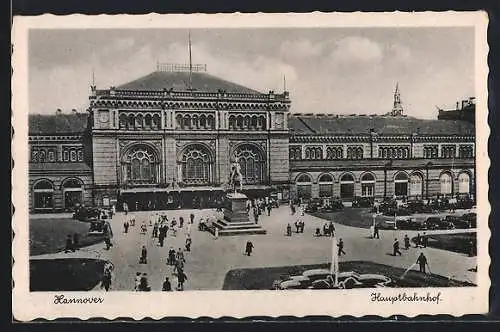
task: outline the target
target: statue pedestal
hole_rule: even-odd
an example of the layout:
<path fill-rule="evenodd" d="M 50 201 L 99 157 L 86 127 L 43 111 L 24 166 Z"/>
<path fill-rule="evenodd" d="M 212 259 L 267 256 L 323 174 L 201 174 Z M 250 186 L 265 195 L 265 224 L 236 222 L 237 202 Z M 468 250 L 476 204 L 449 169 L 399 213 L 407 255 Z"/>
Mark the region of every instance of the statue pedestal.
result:
<path fill-rule="evenodd" d="M 213 226 L 219 229 L 218 236 L 238 235 L 266 234 L 266 230 L 262 228 L 262 226 L 250 220 L 249 215 L 246 209 L 246 204 L 248 199 L 247 196 L 241 193 L 231 193 L 226 195 L 223 211 L 224 216 L 223 220 L 217 220 Z"/>

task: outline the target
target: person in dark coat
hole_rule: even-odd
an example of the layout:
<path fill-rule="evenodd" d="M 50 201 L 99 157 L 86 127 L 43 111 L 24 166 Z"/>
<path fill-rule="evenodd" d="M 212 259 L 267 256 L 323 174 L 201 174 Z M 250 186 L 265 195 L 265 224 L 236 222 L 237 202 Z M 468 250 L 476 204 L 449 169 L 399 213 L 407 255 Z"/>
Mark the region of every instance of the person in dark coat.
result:
<path fill-rule="evenodd" d="M 112 280 L 111 274 L 111 270 L 109 267 L 105 267 L 101 283 L 101 288 L 103 288 L 107 291 L 109 291 L 111 284 L 111 278 Z"/>
<path fill-rule="evenodd" d="M 192 240 L 190 236 L 189 235 L 186 239 L 185 245 L 185 249 L 187 252 L 191 252 L 190 251 Z"/>
<path fill-rule="evenodd" d="M 379 227 L 380 227 L 378 223 L 375 223 L 374 227 L 374 231 L 373 238 L 376 239 L 374 238 L 378 239 L 380 238 L 379 235 Z"/>
<path fill-rule="evenodd" d="M 148 281 L 147 274 L 145 273 L 143 273 L 142 278 L 141 276 L 139 287 L 139 291 L 151 291 L 151 287 L 148 285 Z"/>
<path fill-rule="evenodd" d="M 401 257 L 402 253 L 400 251 L 400 245 L 398 240 L 396 239 L 395 238 L 393 245 L 393 256 L 396 256 L 398 253 Z"/>
<path fill-rule="evenodd" d="M 337 243 L 338 251 L 338 256 L 345 255 L 346 255 L 346 253 L 343 248 L 344 248 L 344 243 L 342 239 L 340 237 L 338 244 Z"/>
<path fill-rule="evenodd" d="M 299 233 L 300 228 L 300 224 L 299 221 L 295 221 L 294 226 L 295 224 L 296 229 L 296 233 Z"/>
<path fill-rule="evenodd" d="M 330 236 L 334 236 L 335 228 L 335 227 L 332 221 L 330 221 L 329 226 L 329 232 Z"/>
<path fill-rule="evenodd" d="M 300 226 L 300 233 L 304 233 L 305 222 L 302 220 L 299 222 Z"/>
<path fill-rule="evenodd" d="M 175 264 L 176 259 L 175 256 L 175 251 L 172 246 L 169 251 L 168 258 L 168 262 L 167 260 L 168 265 L 174 266 Z"/>
<path fill-rule="evenodd" d="M 420 233 L 417 233 L 417 235 L 415 239 L 415 248 L 419 248 L 421 244 L 422 240 Z"/>
<path fill-rule="evenodd" d="M 270 216 L 271 210 L 272 208 L 271 203 L 268 203 L 267 208 L 267 215 Z"/>
<path fill-rule="evenodd" d="M 141 255 L 139 261 L 140 264 L 147 264 L 147 250 L 145 245 L 143 245 L 141 251 Z"/>
<path fill-rule="evenodd" d="M 246 246 L 245 252 L 247 256 L 251 256 L 252 251 L 254 247 L 253 243 L 251 241 L 247 241 Z"/>
<path fill-rule="evenodd" d="M 79 237 L 77 233 L 74 233 L 73 236 L 73 248 L 74 250 L 78 250 L 79 246 Z"/>
<path fill-rule="evenodd" d="M 127 220 L 126 223 L 125 221 L 123 225 L 124 227 L 124 233 L 128 233 L 129 223 Z"/>
<path fill-rule="evenodd" d="M 410 239 L 406 233 L 404 239 L 405 248 L 407 251 L 410 247 Z"/>
<path fill-rule="evenodd" d="M 172 291 L 171 284 L 171 283 L 168 277 L 166 277 L 162 287 L 162 291 Z"/>
<path fill-rule="evenodd" d="M 177 288 L 179 291 L 183 291 L 184 290 L 183 286 L 185 281 L 187 281 L 187 277 L 183 270 L 182 269 L 178 271 L 177 280 L 178 278 L 178 283 Z"/>
<path fill-rule="evenodd" d="M 184 223 L 184 219 L 185 218 L 181 217 L 179 219 L 179 228 L 183 228 Z"/>
<path fill-rule="evenodd" d="M 72 252 L 74 252 L 75 251 L 73 247 L 73 242 L 72 238 L 70 234 L 67 235 L 67 236 L 65 248 L 64 252 L 67 253 L 71 251 Z"/>
<path fill-rule="evenodd" d="M 420 253 L 419 257 L 418 257 L 416 262 L 419 266 L 419 272 L 426 273 L 426 265 L 428 265 L 427 260 L 427 259 L 423 253 Z"/>
<path fill-rule="evenodd" d="M 163 230 L 163 226 L 161 227 L 160 228 L 159 234 L 158 238 L 160 247 L 163 247 L 164 245 L 165 234 Z"/>
<path fill-rule="evenodd" d="M 190 223 L 193 224 L 194 222 L 195 216 L 192 212 L 190 215 Z"/>
<path fill-rule="evenodd" d="M 292 234 L 292 229 L 290 224 L 288 222 L 286 229 L 286 234 L 287 236 L 291 236 Z"/>

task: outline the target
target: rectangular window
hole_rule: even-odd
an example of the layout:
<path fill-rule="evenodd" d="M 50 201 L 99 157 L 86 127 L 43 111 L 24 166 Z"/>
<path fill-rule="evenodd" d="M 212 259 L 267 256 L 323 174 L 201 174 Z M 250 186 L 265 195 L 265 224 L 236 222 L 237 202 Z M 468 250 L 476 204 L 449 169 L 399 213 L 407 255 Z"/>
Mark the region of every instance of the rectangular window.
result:
<path fill-rule="evenodd" d="M 331 197 L 333 194 L 333 185 L 331 184 L 320 184 L 319 187 L 319 196 L 322 197 Z"/>

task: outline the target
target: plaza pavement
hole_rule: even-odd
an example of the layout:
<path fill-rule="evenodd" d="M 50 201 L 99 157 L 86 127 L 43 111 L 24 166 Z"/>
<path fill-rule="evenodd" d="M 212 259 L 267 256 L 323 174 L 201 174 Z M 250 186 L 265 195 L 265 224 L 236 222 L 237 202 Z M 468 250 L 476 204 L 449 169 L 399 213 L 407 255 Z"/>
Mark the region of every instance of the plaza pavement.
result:
<path fill-rule="evenodd" d="M 313 236 L 316 227 L 321 227 L 325 220 L 308 215 L 302 216 L 291 216 L 289 206 L 283 206 L 272 211 L 270 216 L 263 214 L 259 221 L 267 231 L 267 235 L 249 235 L 220 237 L 216 240 L 210 233 L 198 231 L 197 226 L 200 217 L 215 215 L 215 210 L 175 210 L 163 211 L 170 218 L 183 216 L 185 221 L 184 229 L 179 230 L 176 237 L 168 236 L 163 247 L 159 247 L 156 239 L 151 238 L 152 227 L 148 227 L 148 232 L 145 236 L 140 234 L 141 221 L 158 212 L 133 212 L 127 216 L 122 213 L 116 214 L 111 222 L 114 235 L 113 241 L 114 245 L 108 252 L 103 243 L 80 249 L 74 253 L 58 253 L 30 257 L 33 259 L 50 259 L 67 257 L 96 258 L 109 260 L 115 265 L 112 290 L 132 291 L 134 286 L 134 279 L 136 272 L 147 272 L 151 290 L 160 290 L 165 276 L 169 276 L 173 287 L 176 287 L 176 278 L 172 274 L 174 268 L 166 265 L 166 259 L 171 246 L 175 249 L 184 248 L 186 227 L 191 211 L 196 217 L 191 232 L 192 243 L 191 252 L 186 254 L 185 272 L 188 279 L 185 285 L 185 290 L 221 290 L 226 272 L 232 269 L 258 267 L 266 267 L 324 263 L 331 261 L 332 243 L 331 238 Z M 370 261 L 402 268 L 407 268 L 415 262 L 420 252 L 424 252 L 428 259 L 432 273 L 458 280 L 475 283 L 475 273 L 467 270 L 476 266 L 476 258 L 453 252 L 431 248 L 402 250 L 403 256 L 392 257 L 392 245 L 395 237 L 399 239 L 402 248 L 404 233 L 411 238 L 417 235 L 417 231 L 402 231 L 380 230 L 380 239 L 370 239 L 369 230 L 335 224 L 337 237 L 344 239 L 346 255 L 341 257 L 341 261 L 361 260 Z M 285 236 L 286 223 L 290 222 L 294 231 L 294 223 L 300 217 L 305 223 L 304 234 L 293 233 L 291 237 Z M 148 264 L 138 264 L 142 244 L 148 247 Z M 137 224 L 129 229 L 129 233 L 123 233 L 123 222 L 134 216 Z M 245 256 L 243 252 L 247 240 L 251 240 L 255 247 L 251 257 Z M 450 231 L 427 231 L 426 234 L 464 232 L 474 230 L 452 230 Z"/>

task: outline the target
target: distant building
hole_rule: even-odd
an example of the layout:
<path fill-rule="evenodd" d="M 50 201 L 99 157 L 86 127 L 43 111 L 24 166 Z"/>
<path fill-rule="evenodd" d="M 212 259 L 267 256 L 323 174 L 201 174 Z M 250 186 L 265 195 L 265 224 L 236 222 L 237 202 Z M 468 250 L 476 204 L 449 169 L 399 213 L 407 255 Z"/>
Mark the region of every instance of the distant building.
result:
<path fill-rule="evenodd" d="M 208 74 L 204 66 L 160 65 L 155 72 L 123 85 L 103 90 L 92 87 L 88 112 L 45 116 L 30 114 L 29 145 L 30 210 L 35 211 L 68 210 L 79 204 L 105 206 L 126 202 L 130 209 L 165 209 L 183 207 L 207 207 L 216 205 L 227 188 L 231 163 L 240 163 L 246 195 L 253 197 L 274 193 L 283 200 L 339 197 L 347 203 L 356 196 L 425 198 L 437 196 L 475 195 L 475 128 L 473 123 L 460 120 L 425 120 L 404 116 L 398 86 L 394 95 L 393 111 L 387 116 L 350 116 L 290 113 L 291 102 L 288 93 L 262 93 Z"/>
<path fill-rule="evenodd" d="M 457 102 L 456 109 L 449 110 L 445 110 L 439 109 L 438 116 L 438 120 L 461 120 L 470 122 L 475 124 L 475 110 L 476 106 L 474 97 L 470 97 L 469 99 L 463 100 L 462 99 L 461 103 Z"/>

